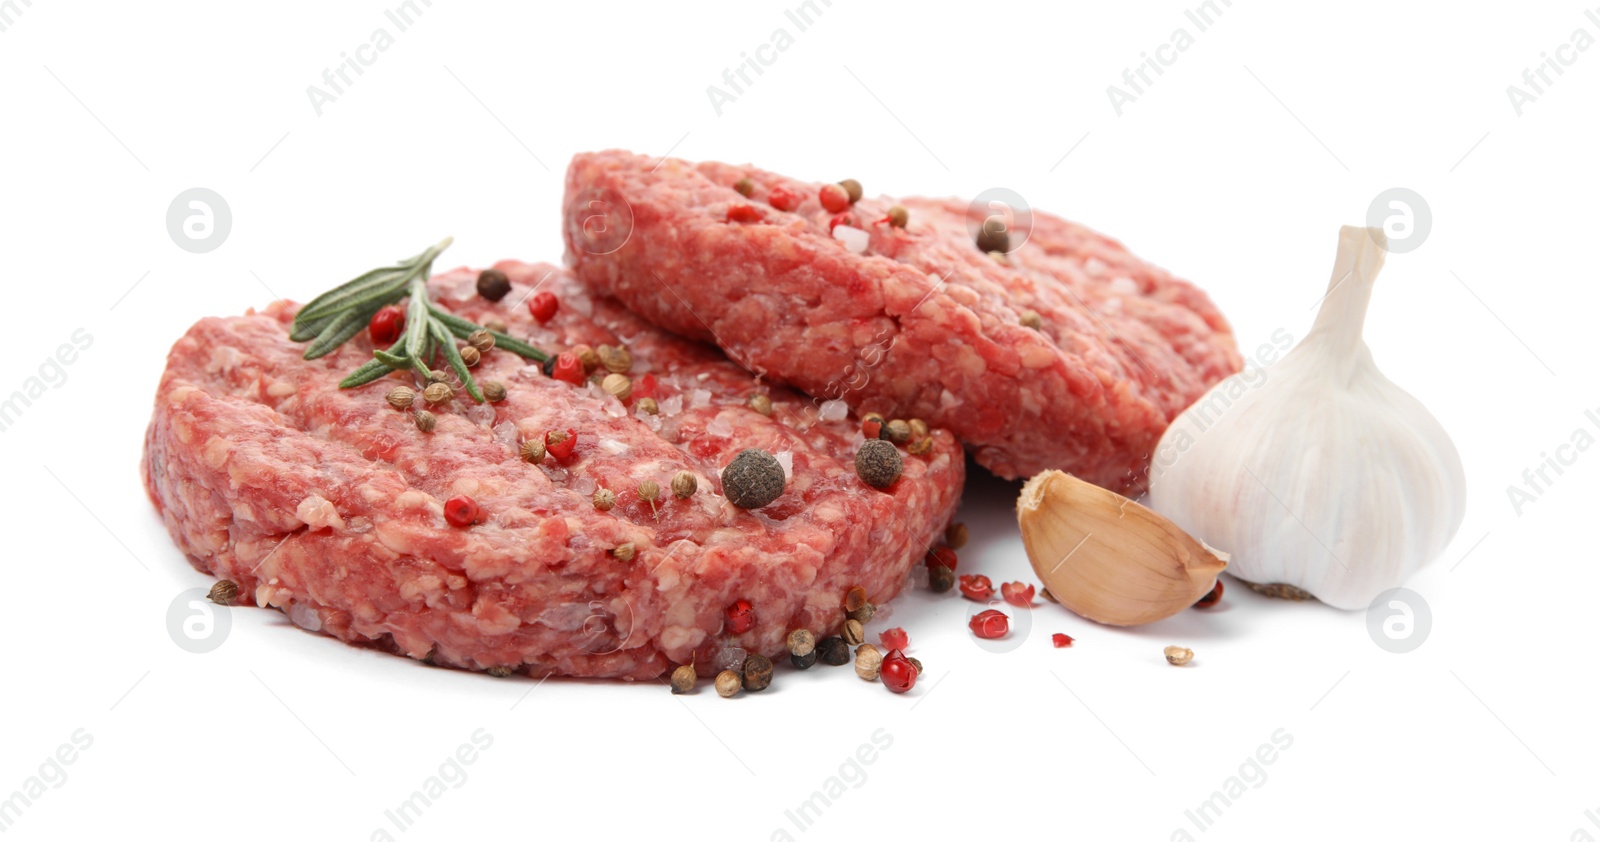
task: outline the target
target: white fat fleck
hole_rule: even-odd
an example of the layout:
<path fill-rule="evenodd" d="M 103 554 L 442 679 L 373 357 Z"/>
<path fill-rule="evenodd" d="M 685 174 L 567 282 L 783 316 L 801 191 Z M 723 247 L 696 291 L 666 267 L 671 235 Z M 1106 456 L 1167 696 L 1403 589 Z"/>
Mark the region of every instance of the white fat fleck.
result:
<path fill-rule="evenodd" d="M 710 372 L 701 372 L 696 375 L 696 380 L 699 382 L 703 382 L 710 378 Z"/>
<path fill-rule="evenodd" d="M 819 408 L 819 418 L 824 421 L 841 421 L 847 417 L 848 407 L 846 403 L 840 400 L 829 400 L 823 402 Z"/>
<path fill-rule="evenodd" d="M 613 455 L 620 455 L 627 452 L 630 448 L 629 445 L 616 439 L 604 438 L 597 443 L 600 448 Z"/>
<path fill-rule="evenodd" d="M 243 354 L 235 347 L 226 345 L 218 345 L 213 347 L 207 365 L 207 373 L 230 372 L 237 366 Z"/>
<path fill-rule="evenodd" d="M 283 380 L 275 380 L 267 387 L 267 393 L 270 397 L 281 398 L 295 393 L 296 389 L 295 385 L 291 382 Z"/>
<path fill-rule="evenodd" d="M 296 517 L 313 529 L 331 528 L 336 529 L 343 529 L 345 525 L 343 520 L 332 503 L 319 495 L 313 494 L 302 499 L 297 505 Z"/>
<path fill-rule="evenodd" d="M 561 300 L 562 305 L 568 307 L 577 313 L 586 317 L 591 316 L 593 310 L 591 301 L 588 297 L 578 294 L 569 294 L 563 296 Z"/>
<path fill-rule="evenodd" d="M 1125 277 L 1117 277 L 1110 282 L 1110 290 L 1114 293 L 1125 295 L 1129 295 L 1137 293 L 1138 289 L 1136 282 L 1129 278 Z"/>
<path fill-rule="evenodd" d="M 832 236 L 844 245 L 848 251 L 857 254 L 864 254 L 868 249 L 870 242 L 870 235 L 865 230 L 845 225 L 838 225 L 833 228 Z"/>
<path fill-rule="evenodd" d="M 318 612 L 314 607 L 302 602 L 296 602 L 289 609 L 288 613 L 291 620 L 294 624 L 308 631 L 317 632 L 322 628 L 322 621 Z"/>

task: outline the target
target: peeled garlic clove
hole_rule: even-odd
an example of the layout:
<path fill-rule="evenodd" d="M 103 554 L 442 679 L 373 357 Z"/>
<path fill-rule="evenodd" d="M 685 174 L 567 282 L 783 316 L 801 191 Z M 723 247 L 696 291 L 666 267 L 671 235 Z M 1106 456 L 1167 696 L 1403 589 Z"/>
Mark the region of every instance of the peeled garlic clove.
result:
<path fill-rule="evenodd" d="M 1313 328 L 1301 343 L 1270 369 L 1249 369 L 1217 384 L 1173 421 L 1154 453 L 1150 486 L 1151 506 L 1203 540 L 1228 547 L 1233 556 L 1230 574 L 1292 595 L 1297 588 L 1341 609 L 1366 608 L 1381 592 L 1398 585 L 1449 545 L 1464 517 L 1464 472 L 1458 453 L 1442 426 L 1419 401 L 1387 379 L 1377 368 L 1361 334 L 1374 281 L 1384 261 L 1385 237 L 1381 229 L 1342 228 L 1334 270 Z"/>
<path fill-rule="evenodd" d="M 1127 498 L 1052 469 L 1035 476 L 1025 484 L 1018 502 L 1018 518 L 1024 545 L 1033 568 L 1051 595 L 1081 617 L 1111 625 L 1135 625 L 1167 618 L 1189 607 L 1212 590 L 1218 574 L 1227 566 L 1227 554 L 1211 550 L 1161 516 Z"/>

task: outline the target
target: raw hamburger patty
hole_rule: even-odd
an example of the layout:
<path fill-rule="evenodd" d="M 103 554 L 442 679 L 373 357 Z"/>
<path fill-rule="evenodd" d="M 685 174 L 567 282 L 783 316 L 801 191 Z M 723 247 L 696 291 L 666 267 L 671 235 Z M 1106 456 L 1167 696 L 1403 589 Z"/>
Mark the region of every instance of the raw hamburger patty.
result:
<path fill-rule="evenodd" d="M 657 379 L 658 416 L 630 410 L 592 385 L 574 388 L 505 350 L 486 353 L 474 378 L 508 385 L 507 401 L 479 406 L 464 395 L 436 409 L 438 427 L 425 435 L 384 397 L 409 374 L 347 391 L 335 384 L 372 354 L 365 331 L 329 357 L 307 363 L 286 333 L 298 305 L 278 301 L 259 314 L 201 320 L 172 348 L 156 400 L 143 466 L 147 489 L 175 541 L 198 569 L 240 583 L 242 601 L 280 608 L 302 627 L 458 668 L 518 668 L 531 674 L 651 678 L 697 655 L 701 671 L 714 671 L 720 650 L 736 647 L 776 656 L 791 628 L 831 632 L 842 622 L 842 594 L 859 583 L 876 602 L 891 598 L 957 505 L 965 468 L 960 448 L 948 431 L 936 431 L 927 457 L 906 456 L 903 478 L 884 492 L 867 486 L 853 472 L 860 425 L 843 419 L 843 404 L 823 406 L 790 390 L 763 388 L 715 349 L 661 333 L 552 266 L 503 262 L 513 292 L 496 305 L 474 295 L 475 272 L 457 270 L 434 279 L 435 300 L 467 319 L 507 321 L 510 333 L 551 351 L 621 343 L 631 351 L 636 386 L 647 371 Z M 720 470 L 743 448 L 764 448 L 792 464 L 792 475 L 778 500 L 760 510 L 739 510 L 722 497 Z M 570 428 L 578 433 L 572 461 L 529 464 L 518 457 L 519 441 Z M 452 528 L 442 516 L 442 501 L 460 493 L 472 496 L 484 512 L 474 527 Z M 541 328 L 522 305 L 536 284 L 560 297 L 560 312 Z M 757 623 L 740 636 L 723 633 L 725 608 L 740 598 L 753 604 Z M 684 501 L 669 488 L 676 471 L 693 471 L 700 489 Z M 745 406 L 753 389 L 771 395 L 770 418 Z M 597 511 L 591 496 L 601 486 L 615 491 L 615 509 Z M 647 479 L 662 487 L 654 511 L 635 491 Z M 611 551 L 630 541 L 637 551 L 625 562 Z"/>
<path fill-rule="evenodd" d="M 844 224 L 869 232 L 865 253 L 855 254 L 828 232 L 832 215 L 819 205 L 818 186 L 744 166 L 664 160 L 613 151 L 576 155 L 567 172 L 564 233 L 568 260 L 579 278 L 664 328 L 717 344 L 745 366 L 820 397 L 841 397 L 858 410 L 925 419 L 956 432 L 982 466 L 1011 479 L 1058 467 L 1120 492 L 1142 490 L 1150 454 L 1171 419 L 1217 381 L 1241 367 L 1229 326 L 1203 292 L 1130 254 L 1120 244 L 1075 224 L 1034 211 L 1027 243 L 999 261 L 975 247 L 965 202 L 907 198 L 910 223 L 902 230 L 881 222 L 894 200 L 861 199 Z M 760 222 L 728 222 L 729 210 L 744 204 L 761 214 Z M 801 200 L 791 213 L 769 203 L 781 187 Z M 755 185 L 748 200 L 733 188 L 744 177 Z M 1040 317 L 1038 329 L 1022 324 L 1031 310 Z"/>

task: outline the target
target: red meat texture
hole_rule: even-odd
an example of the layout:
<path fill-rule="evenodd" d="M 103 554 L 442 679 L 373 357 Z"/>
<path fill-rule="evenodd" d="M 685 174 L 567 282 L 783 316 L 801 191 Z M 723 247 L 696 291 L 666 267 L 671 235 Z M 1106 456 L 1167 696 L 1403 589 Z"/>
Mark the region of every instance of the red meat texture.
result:
<path fill-rule="evenodd" d="M 623 404 L 591 382 L 575 386 L 545 377 L 534 363 L 504 350 L 490 350 L 473 372 L 476 380 L 506 383 L 510 397 L 498 404 L 476 404 L 464 393 L 436 408 L 436 430 L 419 432 L 409 413 L 389 407 L 384 395 L 395 385 L 417 386 L 408 372 L 356 389 L 339 389 L 337 381 L 372 356 L 365 331 L 322 360 L 303 361 L 304 345 L 287 339 L 297 305 L 282 301 L 241 317 L 203 319 L 173 346 L 157 395 L 142 467 L 148 492 L 176 544 L 199 570 L 240 584 L 240 602 L 282 609 L 301 627 L 441 665 L 472 669 L 506 668 L 531 674 L 650 679 L 691 660 L 711 672 L 719 651 L 735 647 L 777 656 L 792 628 L 830 634 L 841 624 L 840 598 L 857 584 L 876 602 L 893 598 L 957 505 L 965 467 L 960 447 L 948 431 L 935 430 L 928 456 L 906 456 L 903 477 L 886 491 L 867 486 L 853 472 L 860 423 L 799 393 L 769 386 L 712 348 L 655 330 L 613 301 L 593 295 L 556 266 L 501 262 L 514 287 L 499 304 L 475 296 L 475 271 L 452 270 L 431 282 L 438 304 L 469 320 L 500 319 L 511 334 L 552 352 L 605 344 L 625 346 L 633 356 L 632 376 L 655 375 L 658 416 Z M 719 471 L 744 448 L 763 448 L 788 461 L 791 473 L 781 497 L 760 510 L 737 509 L 723 498 Z M 534 465 L 519 458 L 519 443 L 570 427 L 579 434 L 573 459 Z M 445 522 L 443 501 L 464 493 L 482 508 L 477 523 L 460 529 Z M 536 324 L 524 303 L 535 289 L 556 293 L 561 309 L 547 324 Z M 749 599 L 757 621 L 742 635 L 723 630 L 725 607 Z M 676 472 L 694 473 L 699 490 L 680 500 L 669 490 Z M 602 513 L 591 501 L 599 486 L 615 491 L 616 506 Z M 752 390 L 771 396 L 770 417 L 746 406 Z M 649 479 L 663 490 L 653 506 L 636 492 Z M 627 561 L 612 552 L 627 542 L 636 548 Z"/>
<path fill-rule="evenodd" d="M 971 231 L 983 220 L 962 200 L 863 198 L 842 216 L 869 237 L 865 253 L 854 253 L 829 232 L 835 217 L 820 205 L 819 186 L 746 166 L 664 160 L 611 151 L 576 155 L 567 171 L 564 211 L 567 260 L 582 281 L 672 332 L 717 344 L 747 367 L 813 395 L 846 400 L 854 410 L 905 418 L 919 417 L 954 432 L 982 466 L 1011 479 L 1054 467 L 1128 494 L 1144 488 L 1150 455 L 1171 420 L 1214 383 L 1241 368 L 1230 326 L 1203 291 L 1132 255 L 1121 244 L 1081 226 L 1034 210 L 1025 244 L 1000 257 L 978 251 Z M 748 203 L 762 212 L 758 222 L 727 222 L 727 210 Z M 882 221 L 895 203 L 909 209 L 909 224 L 902 230 Z M 787 190 L 800 199 L 790 212 L 780 210 L 769 201 Z M 749 198 L 733 188 L 743 178 L 753 185 Z"/>

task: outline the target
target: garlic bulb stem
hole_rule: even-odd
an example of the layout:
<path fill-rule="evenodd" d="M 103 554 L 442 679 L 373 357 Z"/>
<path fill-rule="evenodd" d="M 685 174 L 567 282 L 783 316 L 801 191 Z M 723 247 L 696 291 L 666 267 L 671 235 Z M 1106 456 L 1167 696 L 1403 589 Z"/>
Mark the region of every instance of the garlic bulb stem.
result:
<path fill-rule="evenodd" d="M 1375 280 L 1385 261 L 1386 236 L 1381 229 L 1368 229 L 1346 226 L 1341 229 L 1338 252 L 1328 288 L 1311 331 L 1305 340 L 1327 343 L 1329 352 L 1351 359 L 1365 352 L 1363 336 L 1364 324 Z"/>

